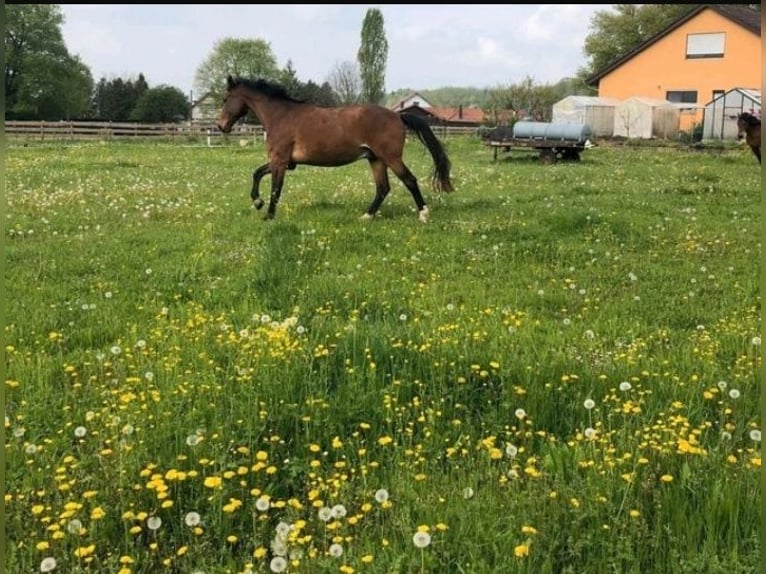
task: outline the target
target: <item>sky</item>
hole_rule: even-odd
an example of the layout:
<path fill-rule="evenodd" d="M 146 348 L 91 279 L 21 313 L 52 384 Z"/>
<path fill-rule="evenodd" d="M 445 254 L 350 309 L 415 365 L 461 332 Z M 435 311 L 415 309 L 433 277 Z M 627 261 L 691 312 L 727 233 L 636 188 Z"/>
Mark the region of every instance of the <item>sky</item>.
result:
<path fill-rule="evenodd" d="M 217 42 L 225 38 L 258 39 L 268 42 L 281 69 L 290 61 L 300 81 L 325 82 L 340 63 L 356 61 L 364 18 L 370 7 L 381 10 L 388 47 L 385 81 L 386 93 L 402 89 L 417 91 L 447 87 L 491 88 L 517 83 L 530 76 L 536 84 L 554 83 L 577 72 L 587 61 L 582 49 L 594 12 L 608 10 L 610 5 L 479 5 L 307 5 L 161 5 L 108 5 L 60 4 L 65 19 L 61 29 L 67 49 L 89 67 L 96 83 L 102 78 L 135 78 L 142 72 L 150 87 L 170 85 L 196 98 L 194 79 L 196 70 L 212 52 Z"/>

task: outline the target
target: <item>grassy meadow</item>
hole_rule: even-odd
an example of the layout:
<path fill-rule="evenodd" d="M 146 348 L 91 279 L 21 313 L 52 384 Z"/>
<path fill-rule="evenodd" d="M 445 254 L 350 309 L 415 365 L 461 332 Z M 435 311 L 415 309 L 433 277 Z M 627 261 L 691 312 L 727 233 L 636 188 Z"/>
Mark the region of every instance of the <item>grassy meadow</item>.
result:
<path fill-rule="evenodd" d="M 337 169 L 302 167 L 289 173 L 274 221 L 249 206 L 251 172 L 266 159 L 263 143 L 232 141 L 217 147 L 163 143 L 56 143 L 6 146 L 5 277 L 5 418 L 7 573 L 230 574 L 265 573 L 741 574 L 760 571 L 760 340 L 761 170 L 748 148 L 729 146 L 710 152 L 655 146 L 602 146 L 583 152 L 582 162 L 544 165 L 526 151 L 496 161 L 476 138 L 446 137 L 456 192 L 439 196 L 429 189 L 430 156 L 413 138 L 404 158 L 418 178 L 431 211 L 429 223 L 419 223 L 411 196 L 392 175 L 392 192 L 373 221 L 359 219 L 374 195 L 371 175 L 364 161 Z"/>

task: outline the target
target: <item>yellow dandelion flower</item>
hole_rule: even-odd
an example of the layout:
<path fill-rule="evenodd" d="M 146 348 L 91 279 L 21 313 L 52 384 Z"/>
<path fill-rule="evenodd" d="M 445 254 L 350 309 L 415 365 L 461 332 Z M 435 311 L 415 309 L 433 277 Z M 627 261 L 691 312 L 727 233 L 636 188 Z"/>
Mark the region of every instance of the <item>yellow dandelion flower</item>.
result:
<path fill-rule="evenodd" d="M 529 552 L 529 546 L 525 544 L 519 544 L 521 545 L 517 545 L 514 549 L 514 555 L 518 558 L 520 558 L 528 556 Z"/>
<path fill-rule="evenodd" d="M 50 544 L 46 541 L 41 541 L 36 544 L 36 549 L 40 551 L 42 551 L 46 550 L 50 548 Z"/>
<path fill-rule="evenodd" d="M 667 483 L 672 482 L 674 478 L 672 477 L 674 476 L 667 474 L 665 474 L 660 477 L 660 479 L 661 481 Z"/>
<path fill-rule="evenodd" d="M 633 509 L 634 510 L 630 510 L 629 514 L 631 518 L 636 518 L 640 516 L 640 511 Z"/>
<path fill-rule="evenodd" d="M 367 564 L 368 564 L 372 563 L 374 558 L 372 554 L 366 554 L 361 557 L 361 559 L 362 563 Z"/>
<path fill-rule="evenodd" d="M 523 525 L 521 528 L 522 533 L 527 534 L 537 534 L 538 531 L 533 527 L 527 525 Z"/>
<path fill-rule="evenodd" d="M 205 478 L 204 482 L 204 486 L 210 488 L 219 488 L 222 483 L 221 477 L 217 476 L 210 476 Z"/>

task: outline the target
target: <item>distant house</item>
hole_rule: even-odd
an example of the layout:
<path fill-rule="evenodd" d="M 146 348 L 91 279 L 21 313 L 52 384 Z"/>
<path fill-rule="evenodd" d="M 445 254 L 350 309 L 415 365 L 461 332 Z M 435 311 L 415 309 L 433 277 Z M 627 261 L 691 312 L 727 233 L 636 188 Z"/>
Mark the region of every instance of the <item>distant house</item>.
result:
<path fill-rule="evenodd" d="M 417 92 L 413 92 L 392 106 L 390 109 L 398 112 L 413 106 L 418 106 L 424 108 L 432 108 L 431 104 Z"/>
<path fill-rule="evenodd" d="M 647 97 L 676 103 L 681 110 L 681 129 L 686 130 L 702 120 L 704 104 L 736 86 L 760 86 L 762 81 L 761 26 L 761 13 L 742 4 L 704 4 L 696 7 L 622 57 L 611 63 L 586 80 L 588 84 L 597 87 L 599 96 L 623 100 L 636 96 Z"/>
<path fill-rule="evenodd" d="M 214 121 L 219 113 L 221 103 L 219 98 L 210 92 L 208 92 L 191 104 L 191 121 L 204 123 Z"/>

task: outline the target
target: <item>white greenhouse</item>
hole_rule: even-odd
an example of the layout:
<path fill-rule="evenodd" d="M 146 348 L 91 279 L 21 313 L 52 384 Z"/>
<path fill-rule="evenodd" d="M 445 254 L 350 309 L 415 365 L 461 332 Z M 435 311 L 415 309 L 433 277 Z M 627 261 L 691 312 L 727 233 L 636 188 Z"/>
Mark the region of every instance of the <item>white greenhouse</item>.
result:
<path fill-rule="evenodd" d="M 612 136 L 614 127 L 614 112 L 619 100 L 614 98 L 575 95 L 569 95 L 552 105 L 552 123 L 588 124 L 594 136 Z"/>
<path fill-rule="evenodd" d="M 702 139 L 715 139 L 732 140 L 737 138 L 737 116 L 744 111 L 761 115 L 761 89 L 734 88 L 719 95 L 708 103 L 704 109 L 703 130 Z"/>
<path fill-rule="evenodd" d="M 614 116 L 614 136 L 648 139 L 655 138 L 667 139 L 676 137 L 679 131 L 680 111 L 676 105 L 666 100 L 639 96 L 626 99 L 616 106 Z"/>

